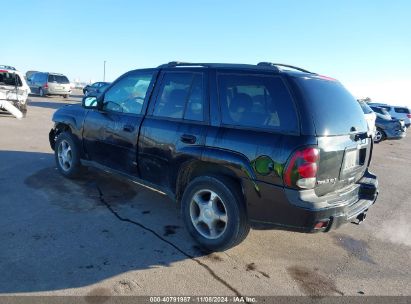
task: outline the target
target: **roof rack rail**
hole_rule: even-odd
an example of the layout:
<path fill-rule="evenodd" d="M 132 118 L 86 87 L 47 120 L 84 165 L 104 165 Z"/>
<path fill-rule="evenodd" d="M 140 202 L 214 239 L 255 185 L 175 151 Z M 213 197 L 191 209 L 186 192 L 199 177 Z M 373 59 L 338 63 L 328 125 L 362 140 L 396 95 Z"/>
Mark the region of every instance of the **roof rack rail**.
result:
<path fill-rule="evenodd" d="M 15 71 L 17 69 L 11 66 L 5 65 L 0 65 L 0 68 L 4 69 L 13 70 Z"/>
<path fill-rule="evenodd" d="M 158 66 L 158 68 L 174 67 L 181 66 L 198 66 L 209 67 L 210 65 L 211 64 L 203 63 L 194 63 L 184 62 L 176 61 L 172 61 L 165 64 Z"/>
<path fill-rule="evenodd" d="M 294 69 L 305 73 L 316 74 L 314 73 L 309 71 L 301 68 L 290 65 L 277 63 L 265 62 L 260 62 L 256 65 L 259 66 L 266 66 L 278 68 L 276 69 L 279 70 L 278 67 L 284 67 Z"/>

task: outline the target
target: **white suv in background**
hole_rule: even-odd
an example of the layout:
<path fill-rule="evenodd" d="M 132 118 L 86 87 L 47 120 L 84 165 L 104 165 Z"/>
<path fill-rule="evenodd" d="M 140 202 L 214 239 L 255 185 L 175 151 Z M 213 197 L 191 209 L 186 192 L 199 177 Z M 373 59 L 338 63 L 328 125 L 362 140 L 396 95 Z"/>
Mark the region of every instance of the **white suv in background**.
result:
<path fill-rule="evenodd" d="M 411 121 L 411 112 L 409 108 L 408 107 L 400 106 L 394 106 L 386 104 L 380 103 L 369 103 L 369 105 L 375 106 L 386 109 L 393 118 L 399 119 L 404 121 L 406 128 L 410 127 Z"/>
<path fill-rule="evenodd" d="M 25 116 L 27 109 L 27 99 L 30 92 L 30 88 L 27 84 L 23 74 L 18 71 L 13 67 L 10 66 L 0 65 L 0 110 L 5 110 L 9 112 L 18 118 Z"/>
<path fill-rule="evenodd" d="M 368 134 L 372 136 L 372 138 L 374 138 L 376 134 L 376 124 L 375 126 L 376 118 L 376 114 L 364 101 L 358 100 L 359 103 L 363 111 L 365 119 L 367 123 L 368 129 Z"/>

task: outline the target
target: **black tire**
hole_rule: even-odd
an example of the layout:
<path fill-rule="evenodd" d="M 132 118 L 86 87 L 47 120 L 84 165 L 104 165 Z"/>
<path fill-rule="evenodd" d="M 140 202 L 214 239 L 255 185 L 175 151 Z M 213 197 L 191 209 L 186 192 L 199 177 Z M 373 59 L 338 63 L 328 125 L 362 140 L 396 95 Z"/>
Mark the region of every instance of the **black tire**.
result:
<path fill-rule="evenodd" d="M 58 136 L 55 142 L 55 149 L 54 147 L 56 165 L 61 174 L 68 178 L 74 178 L 78 177 L 83 168 L 82 167 L 80 161 L 80 156 L 79 149 L 77 145 L 73 135 L 68 132 L 61 132 Z M 64 162 L 63 160 L 59 155 L 64 145 L 68 145 L 70 148 L 70 159 L 71 161 L 69 167 L 68 164 L 70 162 Z"/>
<path fill-rule="evenodd" d="M 246 237 L 250 229 L 248 221 L 244 199 L 239 186 L 234 183 L 231 179 L 223 177 L 206 176 L 202 176 L 196 178 L 189 183 L 184 192 L 182 199 L 182 215 L 186 228 L 195 241 L 199 243 L 203 247 L 213 251 L 225 250 L 234 247 L 243 241 Z M 192 204 L 194 195 L 209 190 L 217 194 L 223 203 L 226 213 L 227 219 L 225 227 L 221 233 L 217 238 L 211 239 L 202 235 L 196 227 L 192 219 Z"/>
<path fill-rule="evenodd" d="M 27 116 L 27 107 L 28 101 L 25 101 L 27 102 L 23 105 L 20 105 L 19 109 L 22 113 L 24 118 L 25 117 Z"/>
<path fill-rule="evenodd" d="M 382 129 L 378 128 L 377 128 L 374 140 L 375 143 L 379 143 L 386 139 L 386 135 Z"/>
<path fill-rule="evenodd" d="M 69 95 L 65 94 L 64 96 L 63 94 L 63 98 L 66 98 L 64 99 L 68 98 Z"/>

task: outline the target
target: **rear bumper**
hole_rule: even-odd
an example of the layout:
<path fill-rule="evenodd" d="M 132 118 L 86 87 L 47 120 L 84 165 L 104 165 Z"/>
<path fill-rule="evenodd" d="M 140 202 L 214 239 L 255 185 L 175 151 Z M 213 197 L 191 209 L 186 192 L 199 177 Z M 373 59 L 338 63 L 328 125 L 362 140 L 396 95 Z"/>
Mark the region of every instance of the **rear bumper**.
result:
<path fill-rule="evenodd" d="M 407 130 L 405 125 L 402 129 L 393 129 L 395 128 L 389 129 L 390 128 L 384 129 L 384 130 L 387 139 L 401 139 L 405 137 L 406 136 L 406 132 Z"/>
<path fill-rule="evenodd" d="M 402 131 L 393 131 L 395 132 L 387 133 L 387 139 L 392 140 L 398 139 L 402 139 L 402 138 L 406 137 L 406 132 Z"/>
<path fill-rule="evenodd" d="M 378 194 L 378 184 L 377 177 L 367 171 L 361 180 L 347 189 L 344 189 L 335 193 L 318 198 L 312 190 L 299 191 L 288 189 L 284 189 L 284 201 L 280 203 L 276 202 L 271 202 L 272 206 L 282 207 L 283 210 L 275 210 L 271 214 L 273 218 L 272 220 L 267 216 L 268 210 L 264 214 L 251 211 L 252 216 L 250 220 L 253 227 L 257 229 L 268 229 L 273 228 L 303 232 L 312 232 L 327 231 L 338 228 L 345 223 L 355 221 L 359 215 L 363 215 L 376 201 Z M 316 228 L 316 225 L 320 222 L 326 223 L 324 227 Z M 276 216 L 276 212 L 283 215 L 280 217 Z"/>
<path fill-rule="evenodd" d="M 71 90 L 65 91 L 67 90 L 57 90 L 45 89 L 44 92 L 44 94 L 51 95 L 69 95 L 73 92 Z"/>

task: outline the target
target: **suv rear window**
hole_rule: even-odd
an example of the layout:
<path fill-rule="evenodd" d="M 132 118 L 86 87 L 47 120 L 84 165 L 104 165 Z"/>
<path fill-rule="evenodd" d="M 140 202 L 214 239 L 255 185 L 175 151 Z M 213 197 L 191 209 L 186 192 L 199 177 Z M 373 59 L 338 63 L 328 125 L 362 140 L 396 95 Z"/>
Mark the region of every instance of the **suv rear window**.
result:
<path fill-rule="evenodd" d="M 410 110 L 408 108 L 404 108 L 396 107 L 394 109 L 396 113 L 401 113 L 410 114 Z"/>
<path fill-rule="evenodd" d="M 337 81 L 324 78 L 323 77 L 296 77 L 292 78 L 297 85 L 301 90 L 306 103 L 306 107 L 309 111 L 314 121 L 317 135 L 324 136 L 342 135 L 349 134 L 352 127 L 356 128 L 357 132 L 367 132 L 367 126 L 362 109 L 355 98 Z"/>
<path fill-rule="evenodd" d="M 56 82 L 60 84 L 68 84 L 69 82 L 68 78 L 65 76 L 61 75 L 57 75 L 49 74 L 48 78 L 48 82 Z"/>
<path fill-rule="evenodd" d="M 277 76 L 253 75 L 225 74 L 219 74 L 218 79 L 218 83 L 219 97 L 223 124 L 227 125 L 257 128 L 294 133 L 298 133 L 298 121 L 292 98 L 286 86 L 281 78 Z"/>
<path fill-rule="evenodd" d="M 22 82 L 19 76 L 19 75 L 5 71 L 0 71 L 0 85 L 4 85 L 15 86 L 22 86 Z"/>

